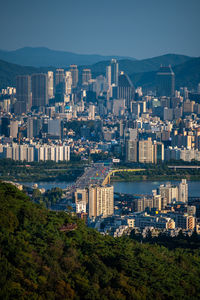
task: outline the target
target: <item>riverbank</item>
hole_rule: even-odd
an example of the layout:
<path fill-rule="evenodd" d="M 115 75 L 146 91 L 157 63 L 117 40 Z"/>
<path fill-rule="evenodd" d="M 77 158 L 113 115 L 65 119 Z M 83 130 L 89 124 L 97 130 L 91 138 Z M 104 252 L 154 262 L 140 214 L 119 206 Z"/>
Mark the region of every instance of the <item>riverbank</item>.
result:
<path fill-rule="evenodd" d="M 159 180 L 151 180 L 153 181 L 148 180 L 144 181 L 144 180 L 139 181 L 123 182 L 112 182 L 112 183 L 114 187 L 114 191 L 118 193 L 131 194 L 152 194 L 152 190 L 156 189 L 162 184 L 167 184 L 165 183 L 170 182 L 174 185 L 178 185 L 180 182 L 180 180 L 170 180 L 168 179 L 163 181 Z M 35 184 L 37 184 L 39 189 L 43 187 L 46 191 L 51 189 L 54 188 L 66 189 L 68 185 L 74 185 L 74 182 L 68 181 L 55 181 L 49 182 L 36 181 L 32 182 L 18 182 L 21 184 L 32 187 Z M 188 181 L 189 195 L 189 197 L 200 197 L 200 181 Z"/>
<path fill-rule="evenodd" d="M 14 161 L 7 159 L 0 159 L 0 180 L 19 181 L 33 182 L 36 181 L 75 181 L 77 177 L 83 174 L 85 166 L 87 166 L 87 162 L 80 161 L 58 162 L 58 163 L 50 161 L 44 162 L 34 162 L 30 163 L 18 161 Z"/>
<path fill-rule="evenodd" d="M 147 175 L 138 176 L 140 175 L 128 177 L 130 176 L 128 176 L 123 178 L 118 176 L 113 176 L 111 179 L 111 183 L 118 182 L 125 182 L 130 181 L 128 182 L 146 181 L 179 181 L 182 179 L 186 179 L 189 181 L 200 181 L 200 176 L 198 176 L 185 174 L 181 176 L 175 176 L 177 175 L 171 176 L 162 175 L 156 176 L 145 176 Z"/>

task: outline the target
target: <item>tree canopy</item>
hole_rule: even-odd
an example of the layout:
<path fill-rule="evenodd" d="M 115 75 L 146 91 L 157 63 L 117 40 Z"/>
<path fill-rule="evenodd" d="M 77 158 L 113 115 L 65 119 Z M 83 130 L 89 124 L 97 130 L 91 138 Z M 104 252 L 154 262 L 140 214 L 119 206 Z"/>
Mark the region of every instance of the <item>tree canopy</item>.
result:
<path fill-rule="evenodd" d="M 128 237 L 116 238 L 101 235 L 96 231 L 86 227 L 82 221 L 69 213 L 61 212 L 54 212 L 34 203 L 22 192 L 10 184 L 0 183 L 0 299 L 81 299 L 114 299 L 200 299 L 200 293 L 200 251 L 196 249 L 184 249 L 178 248 L 170 250 L 163 246 L 146 243 L 142 244 Z M 74 228 L 63 232 L 60 228 Z M 77 224 L 74 227 L 70 224 Z"/>

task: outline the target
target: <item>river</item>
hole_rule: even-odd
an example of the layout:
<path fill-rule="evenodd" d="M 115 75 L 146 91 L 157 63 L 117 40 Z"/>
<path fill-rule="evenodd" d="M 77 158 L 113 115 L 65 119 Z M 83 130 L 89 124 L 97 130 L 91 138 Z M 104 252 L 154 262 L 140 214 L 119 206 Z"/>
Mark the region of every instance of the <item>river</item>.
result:
<path fill-rule="evenodd" d="M 115 182 L 113 183 L 114 187 L 114 191 L 117 192 L 131 194 L 151 194 L 152 190 L 158 188 L 160 184 L 164 184 L 168 182 L 169 181 L 139 181 L 135 182 Z M 70 185 L 73 185 L 74 182 L 73 182 L 54 181 L 56 182 L 23 182 L 22 184 L 26 185 L 27 186 L 33 186 L 34 183 L 38 184 L 38 188 L 43 188 L 46 190 L 56 187 L 63 189 Z M 188 181 L 189 197 L 200 197 L 200 181 Z M 174 181 L 170 183 L 176 184 L 179 184 L 180 181 Z"/>

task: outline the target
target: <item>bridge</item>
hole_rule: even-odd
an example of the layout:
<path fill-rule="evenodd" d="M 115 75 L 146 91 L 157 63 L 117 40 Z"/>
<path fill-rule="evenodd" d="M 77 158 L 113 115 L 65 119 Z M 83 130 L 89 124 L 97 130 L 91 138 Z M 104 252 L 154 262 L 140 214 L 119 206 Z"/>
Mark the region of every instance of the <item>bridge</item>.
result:
<path fill-rule="evenodd" d="M 102 185 L 110 184 L 110 177 L 115 174 L 117 173 L 128 172 L 136 172 L 145 171 L 145 169 L 112 169 L 114 170 L 110 170 L 110 171 L 105 178 L 102 183 Z"/>
<path fill-rule="evenodd" d="M 78 178 L 73 186 L 71 186 L 67 187 L 64 191 L 69 195 L 76 191 L 76 189 L 83 189 L 87 188 L 91 185 L 100 185 L 104 186 L 111 183 L 110 182 L 111 176 L 117 173 L 128 172 L 136 172 L 145 171 L 145 169 L 125 169 L 127 168 L 121 169 L 112 169 L 112 164 L 98 163 L 96 163 L 91 166 L 86 168 L 83 175 Z"/>
<path fill-rule="evenodd" d="M 200 166 L 196 165 L 190 165 L 192 166 L 188 165 L 175 165 L 173 166 L 168 166 L 168 168 L 172 169 L 176 169 L 174 170 L 179 169 L 200 169 Z"/>

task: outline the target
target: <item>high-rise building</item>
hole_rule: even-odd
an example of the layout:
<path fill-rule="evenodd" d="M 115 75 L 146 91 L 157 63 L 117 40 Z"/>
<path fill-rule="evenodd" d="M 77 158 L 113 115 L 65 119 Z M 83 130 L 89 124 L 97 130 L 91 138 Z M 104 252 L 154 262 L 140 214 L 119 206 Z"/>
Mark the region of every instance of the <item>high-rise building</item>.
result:
<path fill-rule="evenodd" d="M 124 123 L 122 119 L 120 121 L 120 138 L 123 138 L 124 136 Z"/>
<path fill-rule="evenodd" d="M 16 79 L 16 94 L 17 102 L 15 103 L 14 110 L 16 114 L 20 114 L 25 113 L 29 110 L 31 109 L 31 77 L 28 75 L 18 75 Z"/>
<path fill-rule="evenodd" d="M 130 79 L 128 75 L 123 72 L 121 72 L 118 78 L 118 85 L 117 87 L 113 87 L 113 98 L 121 99 L 125 99 L 125 103 L 127 108 L 130 109 L 130 106 L 131 100 L 134 100 L 135 92 L 135 90 L 133 84 Z"/>
<path fill-rule="evenodd" d="M 3 136 L 8 137 L 10 136 L 10 118 L 6 116 L 2 116 L 4 117 L 1 117 L 0 121 L 1 135 L 5 135 Z"/>
<path fill-rule="evenodd" d="M 55 78 L 55 94 L 56 92 L 55 96 L 57 101 L 61 101 L 62 102 L 64 101 L 65 87 L 65 76 L 64 69 L 56 69 Z"/>
<path fill-rule="evenodd" d="M 82 72 L 82 85 L 88 84 L 89 80 L 91 80 L 92 76 L 91 75 L 91 69 L 83 69 Z"/>
<path fill-rule="evenodd" d="M 140 107 L 139 103 L 135 101 L 131 101 L 131 110 L 132 114 L 133 114 L 139 118 L 140 114 Z"/>
<path fill-rule="evenodd" d="M 92 120 L 96 119 L 95 118 L 95 105 L 90 104 L 89 107 L 89 118 Z"/>
<path fill-rule="evenodd" d="M 17 138 L 18 133 L 18 129 L 19 121 L 17 121 L 11 120 L 10 123 L 10 137 L 15 138 Z"/>
<path fill-rule="evenodd" d="M 108 86 L 109 89 L 111 85 L 111 66 L 107 66 L 106 69 L 106 79 Z"/>
<path fill-rule="evenodd" d="M 48 71 L 47 75 L 48 81 L 48 99 L 50 99 L 54 97 L 54 78 L 53 73 L 52 71 Z"/>
<path fill-rule="evenodd" d="M 167 185 L 160 185 L 159 189 L 160 191 L 161 199 L 166 199 L 166 204 L 169 204 L 173 202 L 174 201 L 178 201 L 178 188 L 177 186 L 173 186 L 169 183 L 165 184 Z"/>
<path fill-rule="evenodd" d="M 69 95 L 71 94 L 72 84 L 72 76 L 71 72 L 67 71 L 66 73 L 65 71 L 65 91 L 66 95 L 70 96 Z"/>
<path fill-rule="evenodd" d="M 90 218 L 99 216 L 106 217 L 113 215 L 114 211 L 114 187 L 112 186 L 100 186 L 96 185 L 94 186 L 90 186 L 89 189 L 89 216 Z"/>
<path fill-rule="evenodd" d="M 139 162 L 144 163 L 152 163 L 153 161 L 153 151 L 152 142 L 151 138 L 146 139 L 148 140 L 140 140 L 139 143 Z"/>
<path fill-rule="evenodd" d="M 161 65 L 161 66 L 156 75 L 157 94 L 157 96 L 162 96 L 173 97 L 175 93 L 175 75 L 170 65 L 168 67 L 164 66 Z"/>
<path fill-rule="evenodd" d="M 68 72 L 64 72 L 64 69 L 58 69 L 56 70 L 55 79 L 56 99 L 56 100 L 61 102 L 65 102 L 66 98 L 67 97 L 71 94 L 72 82 L 72 76 L 71 72 L 67 71 Z"/>
<path fill-rule="evenodd" d="M 113 99 L 112 102 L 112 111 L 113 115 L 118 116 L 123 115 L 125 112 L 125 100 L 123 99 Z"/>
<path fill-rule="evenodd" d="M 64 138 L 63 137 L 63 120 L 59 119 L 51 119 L 49 120 L 48 121 L 48 135 L 53 136 L 51 137 L 56 137 L 60 139 Z"/>
<path fill-rule="evenodd" d="M 31 139 L 34 138 L 39 137 L 40 132 L 42 128 L 42 120 L 39 118 L 32 116 L 34 117 L 29 117 L 27 123 L 27 138 Z"/>
<path fill-rule="evenodd" d="M 111 84 L 113 84 L 117 86 L 118 84 L 118 74 L 119 70 L 118 63 L 116 59 L 112 59 L 111 62 Z"/>
<path fill-rule="evenodd" d="M 126 160 L 132 162 L 137 162 L 138 158 L 137 160 L 138 152 L 138 144 L 137 140 L 126 140 Z"/>
<path fill-rule="evenodd" d="M 78 83 L 78 70 L 77 65 L 70 65 L 70 70 L 72 77 L 72 88 L 76 88 Z"/>
<path fill-rule="evenodd" d="M 187 203 L 188 201 L 188 186 L 187 181 L 186 179 L 182 179 L 181 183 L 179 185 L 179 196 L 178 198 L 180 202 L 182 202 Z"/>
<path fill-rule="evenodd" d="M 125 131 L 125 138 L 126 140 L 130 140 L 134 141 L 137 140 L 138 136 L 138 132 L 137 128 L 126 128 Z"/>
<path fill-rule="evenodd" d="M 43 107 L 48 104 L 48 81 L 47 74 L 42 74 L 33 74 L 31 78 L 32 80 L 32 106 L 35 107 L 39 108 Z"/>
<path fill-rule="evenodd" d="M 153 163 L 157 164 L 159 162 L 163 162 L 164 160 L 164 144 L 160 142 L 154 141 L 153 146 Z"/>

